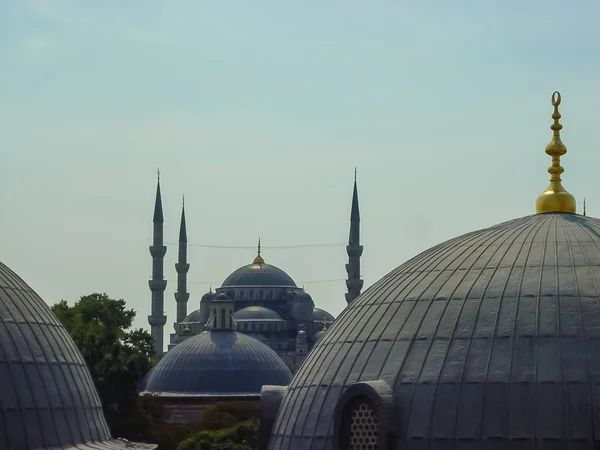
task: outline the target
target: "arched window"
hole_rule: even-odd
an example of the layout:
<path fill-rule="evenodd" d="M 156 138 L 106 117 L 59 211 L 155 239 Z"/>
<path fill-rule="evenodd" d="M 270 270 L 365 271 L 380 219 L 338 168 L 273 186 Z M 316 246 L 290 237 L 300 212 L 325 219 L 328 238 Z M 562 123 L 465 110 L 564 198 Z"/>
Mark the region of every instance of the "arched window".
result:
<path fill-rule="evenodd" d="M 226 317 L 225 310 L 226 309 L 222 308 L 221 313 L 221 328 L 226 328 Z"/>
<path fill-rule="evenodd" d="M 260 298 L 259 296 L 260 300 L 262 300 L 264 296 L 264 291 L 261 290 L 259 294 Z"/>
<path fill-rule="evenodd" d="M 244 291 L 241 291 L 239 295 L 239 298 L 242 302 L 244 299 Z"/>
<path fill-rule="evenodd" d="M 254 295 L 254 293 L 255 292 L 251 291 L 249 293 L 249 298 L 252 299 L 253 299 Z"/>
<path fill-rule="evenodd" d="M 365 396 L 360 396 L 348 402 L 342 414 L 342 420 L 339 438 L 340 440 L 340 448 L 348 450 L 378 450 L 379 435 L 380 429 L 377 413 L 371 400 Z"/>
<path fill-rule="evenodd" d="M 218 327 L 217 316 L 217 309 L 214 309 L 213 312 L 213 328 L 217 328 Z"/>

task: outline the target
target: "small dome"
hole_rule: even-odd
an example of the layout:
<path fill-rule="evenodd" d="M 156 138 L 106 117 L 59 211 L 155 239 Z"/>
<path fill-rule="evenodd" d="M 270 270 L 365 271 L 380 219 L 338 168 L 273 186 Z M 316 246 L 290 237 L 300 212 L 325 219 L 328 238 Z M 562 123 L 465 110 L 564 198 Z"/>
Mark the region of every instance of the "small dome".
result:
<path fill-rule="evenodd" d="M 231 301 L 228 295 L 222 292 L 223 293 L 220 293 L 213 298 L 213 301 Z"/>
<path fill-rule="evenodd" d="M 270 309 L 264 307 L 256 306 L 250 306 L 239 310 L 235 312 L 233 316 L 236 321 L 283 321 L 282 317 L 276 312 Z"/>
<path fill-rule="evenodd" d="M 203 295 L 201 299 L 201 303 L 213 301 L 211 300 L 214 299 L 216 295 L 216 293 L 212 292 L 208 292 Z"/>
<path fill-rule="evenodd" d="M 398 414 L 380 418 L 393 434 L 393 449 L 430 447 L 434 449 L 468 447 L 483 450 L 519 448 L 598 448 L 600 398 L 596 387 L 600 384 L 600 289 L 600 220 L 569 213 L 545 213 L 517 219 L 452 239 L 423 252 L 392 271 L 356 299 L 344 311 L 310 353 L 292 381 L 271 430 L 270 450 L 318 447 L 325 450 L 336 448 L 333 441 L 334 408 L 338 399 L 356 383 L 380 381 L 388 385 Z M 287 425 L 298 421 L 303 424 L 302 433 Z M 319 417 L 311 422 L 303 418 Z"/>
<path fill-rule="evenodd" d="M 201 318 L 200 311 L 201 310 L 197 309 L 190 313 L 186 318 L 183 323 L 185 323 L 187 321 L 189 323 L 199 323 Z"/>
<path fill-rule="evenodd" d="M 0 386 L 0 448 L 25 450 L 34 449 L 85 448 L 87 443 L 100 450 L 125 449 L 125 444 L 111 438 L 94 384 L 84 360 L 68 333 L 47 305 L 25 282 L 6 266 L 0 262 Z"/>
<path fill-rule="evenodd" d="M 328 323 L 332 323 L 335 319 L 333 315 L 322 309 L 318 308 L 314 308 L 313 313 L 313 320 L 316 322 L 322 322 L 324 317 Z"/>
<path fill-rule="evenodd" d="M 203 395 L 221 395 L 260 394 L 262 385 L 287 385 L 291 378 L 291 373 L 279 356 L 270 348 L 255 339 L 244 334 L 225 330 L 202 332 L 184 341 L 165 354 L 152 372 L 146 384 L 146 393 L 153 393 L 165 395 L 174 394 Z"/>
<path fill-rule="evenodd" d="M 286 286 L 297 287 L 292 278 L 282 270 L 272 265 L 264 263 L 253 263 L 239 268 L 226 278 L 221 287 L 259 286 L 276 286 L 281 287 Z"/>

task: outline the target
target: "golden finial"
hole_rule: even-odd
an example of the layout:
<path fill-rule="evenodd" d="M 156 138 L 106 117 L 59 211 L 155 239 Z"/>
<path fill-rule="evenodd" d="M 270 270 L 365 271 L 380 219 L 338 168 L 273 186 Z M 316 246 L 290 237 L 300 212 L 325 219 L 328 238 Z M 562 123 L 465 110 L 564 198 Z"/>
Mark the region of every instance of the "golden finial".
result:
<path fill-rule="evenodd" d="M 261 255 L 261 241 L 259 237 L 258 242 L 258 248 L 257 255 L 254 260 L 253 263 L 256 264 L 263 264 L 264 262 L 264 260 Z"/>
<path fill-rule="evenodd" d="M 327 322 L 326 317 L 324 314 L 322 321 L 323 326 L 322 331 L 326 331 L 327 329 Z"/>
<path fill-rule="evenodd" d="M 561 115 L 558 110 L 561 100 L 561 96 L 559 92 L 555 91 L 552 95 L 552 104 L 554 107 L 554 111 L 552 115 L 554 122 L 550 127 L 553 131 L 553 136 L 551 141 L 546 148 L 545 152 L 552 157 L 552 165 L 547 169 L 551 175 L 549 187 L 543 193 L 539 195 L 536 201 L 536 213 L 548 213 L 553 212 L 576 213 L 576 201 L 573 195 L 567 192 L 562 185 L 560 175 L 564 172 L 564 168 L 560 164 L 560 157 L 566 154 L 567 150 L 560 137 L 560 131 L 563 127 L 559 122 Z"/>

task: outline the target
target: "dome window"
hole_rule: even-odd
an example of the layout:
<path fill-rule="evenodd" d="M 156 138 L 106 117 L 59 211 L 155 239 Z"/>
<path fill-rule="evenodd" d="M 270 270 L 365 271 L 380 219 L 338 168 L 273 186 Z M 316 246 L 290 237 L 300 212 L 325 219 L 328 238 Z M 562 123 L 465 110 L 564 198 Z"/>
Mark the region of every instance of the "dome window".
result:
<path fill-rule="evenodd" d="M 342 439 L 341 446 L 349 450 L 378 450 L 379 423 L 375 409 L 371 401 L 365 397 L 356 399 L 347 405 L 343 415 L 340 437 Z"/>
<path fill-rule="evenodd" d="M 334 450 L 386 450 L 393 448 L 393 444 L 397 423 L 394 419 L 399 415 L 394 413 L 393 393 L 387 382 L 379 380 L 359 382 L 349 386 L 341 396 L 336 405 L 334 415 Z"/>

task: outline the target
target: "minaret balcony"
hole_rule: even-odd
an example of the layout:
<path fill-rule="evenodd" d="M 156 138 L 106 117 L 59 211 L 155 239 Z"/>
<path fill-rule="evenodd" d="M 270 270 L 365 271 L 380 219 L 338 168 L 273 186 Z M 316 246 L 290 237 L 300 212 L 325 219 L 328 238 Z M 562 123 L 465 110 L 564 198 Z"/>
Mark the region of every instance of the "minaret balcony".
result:
<path fill-rule="evenodd" d="M 363 246 L 359 245 L 348 245 L 346 248 L 347 253 L 349 257 L 359 257 L 362 255 L 363 251 Z"/>
<path fill-rule="evenodd" d="M 156 280 L 152 279 L 154 280 L 149 280 L 149 286 L 151 291 L 163 291 L 165 290 L 167 285 L 167 281 L 165 280 Z"/>
<path fill-rule="evenodd" d="M 185 293 L 181 292 L 176 292 L 174 296 L 175 296 L 176 302 L 180 303 L 181 302 L 186 302 L 189 300 L 190 294 L 186 292 Z"/>
<path fill-rule="evenodd" d="M 150 253 L 153 258 L 157 257 L 161 258 L 165 256 L 167 249 L 167 247 L 163 245 L 164 246 L 157 245 L 153 245 L 149 247 L 149 249 Z"/>
<path fill-rule="evenodd" d="M 177 263 L 175 264 L 176 272 L 179 273 L 187 273 L 190 267 L 190 264 L 188 263 Z"/>
<path fill-rule="evenodd" d="M 164 326 L 166 323 L 167 317 L 164 315 L 157 316 L 151 315 L 148 316 L 148 321 L 149 325 L 154 326 Z"/>

